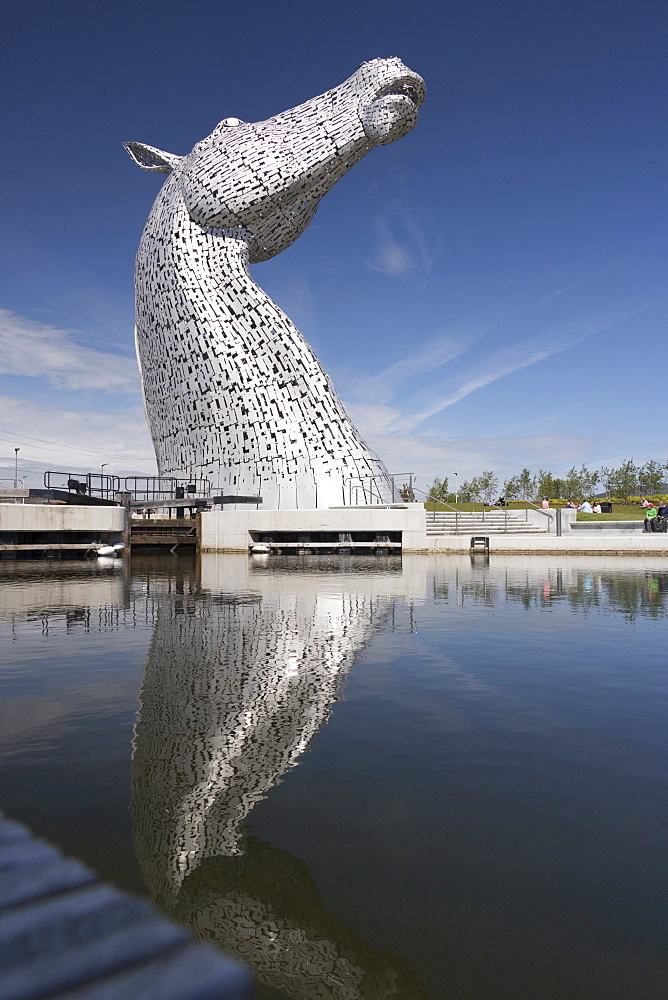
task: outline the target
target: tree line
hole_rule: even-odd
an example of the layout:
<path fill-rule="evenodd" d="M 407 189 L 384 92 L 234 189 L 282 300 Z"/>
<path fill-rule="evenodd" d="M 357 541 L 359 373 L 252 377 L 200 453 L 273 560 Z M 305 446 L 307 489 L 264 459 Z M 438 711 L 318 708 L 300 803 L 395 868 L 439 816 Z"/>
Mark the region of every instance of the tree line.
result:
<path fill-rule="evenodd" d="M 450 488 L 448 477 L 436 477 L 428 494 L 428 500 L 453 503 L 457 497 L 461 501 L 484 500 L 489 503 L 501 494 L 508 500 L 533 500 L 542 497 L 576 500 L 593 496 L 597 492 L 605 492 L 608 496 L 626 500 L 635 496 L 650 496 L 664 492 L 668 468 L 668 464 L 652 460 L 637 466 L 632 458 L 615 468 L 604 467 L 590 470 L 584 463 L 579 469 L 574 466 L 561 478 L 543 469 L 534 474 L 525 467 L 520 473 L 505 480 L 501 488 L 499 479 L 493 471 L 484 470 L 481 474 L 459 484 L 456 492 Z"/>

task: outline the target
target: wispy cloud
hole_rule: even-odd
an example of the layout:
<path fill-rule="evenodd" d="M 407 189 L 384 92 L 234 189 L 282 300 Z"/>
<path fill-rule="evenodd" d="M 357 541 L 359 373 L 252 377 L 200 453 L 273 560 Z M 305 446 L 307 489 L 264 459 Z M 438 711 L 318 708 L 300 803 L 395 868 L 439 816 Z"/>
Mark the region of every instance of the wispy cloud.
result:
<path fill-rule="evenodd" d="M 480 472 L 484 468 L 494 469 L 500 478 L 509 477 L 524 465 L 534 466 L 545 465 L 547 455 L 554 468 L 566 468 L 576 462 L 589 461 L 591 455 L 599 453 L 603 444 L 600 430 L 577 433 L 483 436 L 453 436 L 430 432 L 413 432 L 397 429 L 400 419 L 399 411 L 392 407 L 352 403 L 347 406 L 364 439 L 383 459 L 391 472 L 413 472 L 418 476 L 417 487 L 426 491 L 436 475 L 449 476 L 454 484 L 454 472 L 458 472 L 460 481 Z"/>
<path fill-rule="evenodd" d="M 466 353 L 479 340 L 493 329 L 496 323 L 487 324 L 469 320 L 449 326 L 446 333 L 433 338 L 416 353 L 392 364 L 375 375 L 352 381 L 349 390 L 356 397 L 381 403 L 391 401 L 411 378 L 429 373 Z"/>
<path fill-rule="evenodd" d="M 473 365 L 457 376 L 448 379 L 422 393 L 420 399 L 423 404 L 420 409 L 397 423 L 397 427 L 406 430 L 414 428 L 431 416 L 456 403 L 470 394 L 508 375 L 538 363 L 556 354 L 573 347 L 590 337 L 609 329 L 640 310 L 636 307 L 587 317 L 579 317 L 573 320 L 556 324 L 527 339 L 495 351 L 482 361 Z"/>
<path fill-rule="evenodd" d="M 421 204 L 414 204 L 403 195 L 376 216 L 374 222 L 375 238 L 373 258 L 367 262 L 368 269 L 393 277 L 401 277 L 417 273 L 425 275 L 431 271 L 435 257 L 440 251 L 441 238 L 426 210 Z"/>
<path fill-rule="evenodd" d="M 108 472 L 126 475 L 137 473 L 154 474 L 155 462 L 153 449 L 141 404 L 138 400 L 121 413 L 94 412 L 40 403 L 0 394 L 0 462 L 3 468 L 0 478 L 13 475 L 14 459 L 13 447 L 20 447 L 19 474 L 31 473 L 30 485 L 41 485 L 41 472 L 46 469 L 63 469 L 71 471 L 97 471 L 102 461 L 109 464 Z"/>
<path fill-rule="evenodd" d="M 487 337 L 494 334 L 495 344 L 500 336 L 507 340 L 510 330 L 531 321 L 532 312 L 564 296 L 577 287 L 577 282 L 549 293 L 541 293 L 536 300 L 528 305 L 515 302 L 496 302 L 472 313 L 464 318 L 448 324 L 440 334 L 432 337 L 415 353 L 403 358 L 374 375 L 359 379 L 348 379 L 348 393 L 356 398 L 389 404 L 401 392 L 405 398 L 410 379 L 433 373 L 444 365 L 464 356 Z M 535 336 L 534 340 L 550 336 L 550 330 Z M 487 360 L 497 355 L 493 353 Z"/>
<path fill-rule="evenodd" d="M 82 345 L 72 331 L 59 329 L 18 315 L 0 308 L 0 374 L 44 378 L 52 388 L 73 390 L 88 389 L 105 392 L 134 393 L 139 390 L 139 376 L 135 358 L 96 350 Z"/>
<path fill-rule="evenodd" d="M 389 218 L 378 218 L 375 223 L 376 236 L 374 257 L 368 263 L 368 268 L 388 276 L 405 276 L 414 270 L 415 264 L 408 247 L 394 235 Z"/>

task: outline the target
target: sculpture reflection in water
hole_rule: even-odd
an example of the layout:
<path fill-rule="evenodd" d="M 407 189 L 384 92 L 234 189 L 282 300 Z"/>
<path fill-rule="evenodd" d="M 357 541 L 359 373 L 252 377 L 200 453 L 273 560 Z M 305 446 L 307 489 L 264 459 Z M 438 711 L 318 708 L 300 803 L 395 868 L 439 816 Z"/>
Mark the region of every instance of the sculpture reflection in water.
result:
<path fill-rule="evenodd" d="M 136 728 L 132 771 L 135 848 L 144 879 L 163 910 L 191 927 L 198 938 L 214 941 L 249 964 L 259 981 L 292 997 L 338 1000 L 409 1000 L 426 997 L 421 985 L 402 960 L 371 947 L 324 910 L 307 866 L 291 855 L 244 834 L 243 822 L 251 810 L 296 762 L 328 717 L 357 655 L 375 632 L 384 628 L 392 612 L 392 599 L 353 592 L 316 594 L 314 579 L 301 594 L 267 593 L 225 597 L 200 594 L 190 605 L 161 600 L 141 693 L 141 707 Z"/>

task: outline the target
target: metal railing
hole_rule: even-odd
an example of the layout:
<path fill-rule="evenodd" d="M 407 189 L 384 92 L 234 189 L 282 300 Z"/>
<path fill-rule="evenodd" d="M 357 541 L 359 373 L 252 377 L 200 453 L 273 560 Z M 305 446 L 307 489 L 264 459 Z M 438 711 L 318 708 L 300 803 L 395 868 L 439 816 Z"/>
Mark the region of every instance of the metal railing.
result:
<path fill-rule="evenodd" d="M 389 503 L 397 503 L 402 499 L 400 489 L 397 488 L 396 481 L 400 479 L 402 487 L 406 486 L 409 496 L 413 496 L 415 489 L 413 484 L 416 477 L 414 473 L 389 473 L 385 475 L 380 475 L 364 477 L 349 477 L 344 480 L 344 503 L 347 495 L 347 505 L 351 506 L 370 505 L 385 505 Z M 383 485 L 390 493 L 391 498 L 389 501 L 383 497 L 382 490 Z"/>
<path fill-rule="evenodd" d="M 187 499 L 192 496 L 209 496 L 211 492 L 210 480 L 204 478 L 180 479 L 174 477 L 140 476 L 125 477 L 122 481 L 118 476 L 96 473 L 72 473 L 60 471 L 46 471 L 44 475 L 44 488 L 61 490 L 72 493 L 113 501 L 119 492 L 130 493 L 133 500 L 146 500 Z"/>
<path fill-rule="evenodd" d="M 44 485 L 46 489 L 56 489 L 77 494 L 97 497 L 103 499 L 113 500 L 114 496 L 120 489 L 120 477 L 98 473 L 90 473 L 84 474 L 59 471 L 46 471 L 44 475 Z"/>
<path fill-rule="evenodd" d="M 130 493 L 133 499 L 142 501 L 161 500 L 173 498 L 186 499 L 192 496 L 207 497 L 211 495 L 211 485 L 210 480 L 203 478 L 179 479 L 174 477 L 144 476 L 133 476 L 124 478 L 124 491 Z"/>
<path fill-rule="evenodd" d="M 550 531 L 553 518 L 553 512 L 549 510 L 546 510 L 530 501 L 524 498 L 525 506 L 525 519 L 528 523 L 528 507 L 530 506 L 548 518 L 548 534 Z"/>
<path fill-rule="evenodd" d="M 25 477 L 21 478 L 12 478 L 0 479 L 0 488 L 5 489 L 9 491 L 14 490 L 25 490 Z M 10 496 L 5 499 L 5 502 L 10 502 L 14 504 L 24 504 L 26 499 L 22 496 Z"/>
<path fill-rule="evenodd" d="M 434 508 L 431 512 L 434 516 L 431 521 L 435 524 L 436 520 L 435 516 L 436 514 L 436 504 L 447 507 L 455 513 L 455 534 L 458 534 L 458 523 L 459 511 L 457 508 L 446 501 L 436 500 L 424 491 L 416 488 L 413 491 L 419 493 L 426 498 L 425 508 L 426 514 L 430 513 L 426 505 L 426 503 L 430 502 L 434 504 Z"/>
<path fill-rule="evenodd" d="M 455 524 L 454 533 L 459 534 L 459 515 L 465 513 L 459 511 L 457 507 L 443 500 L 436 500 L 422 490 L 414 490 L 426 497 L 425 507 L 427 514 L 432 513 L 432 523 L 436 524 L 436 504 L 447 508 L 455 513 Z M 471 502 L 481 504 L 481 519 L 484 523 L 486 519 L 486 510 L 494 510 L 503 511 L 504 516 L 503 527 L 503 533 L 508 533 L 508 505 L 506 501 L 501 505 L 496 502 L 488 501 L 476 495 Z M 554 512 L 541 508 L 524 497 L 524 519 L 528 524 L 528 510 L 529 506 L 537 510 L 548 518 L 548 533 L 550 533 Z M 434 505 L 431 512 L 428 508 L 428 502 Z"/>

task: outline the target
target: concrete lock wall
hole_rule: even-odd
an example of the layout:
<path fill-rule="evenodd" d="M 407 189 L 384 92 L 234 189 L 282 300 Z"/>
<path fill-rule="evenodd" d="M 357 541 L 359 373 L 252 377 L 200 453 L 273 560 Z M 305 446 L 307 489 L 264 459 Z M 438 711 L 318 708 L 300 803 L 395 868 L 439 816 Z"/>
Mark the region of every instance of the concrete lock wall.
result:
<path fill-rule="evenodd" d="M 307 510 L 253 510 L 215 511 L 202 513 L 200 524 L 200 547 L 202 551 L 247 551 L 253 542 L 251 533 L 296 532 L 307 534 L 313 532 L 401 532 L 403 551 L 426 551 L 426 514 L 422 504 L 405 504 L 395 508 L 322 508 Z"/>
<path fill-rule="evenodd" d="M 7 532 L 105 532 L 122 533 L 125 528 L 126 511 L 120 507 L 31 504 L 0 504 L 0 531 Z"/>
<path fill-rule="evenodd" d="M 489 535 L 489 553 L 540 554 L 600 554 L 668 555 L 668 534 L 656 534 L 630 533 L 615 535 L 592 532 L 587 534 L 568 533 L 559 537 L 552 535 Z M 470 551 L 470 535 L 432 536 L 427 539 L 429 553 L 461 553 Z M 485 535 L 483 530 L 475 534 Z"/>

